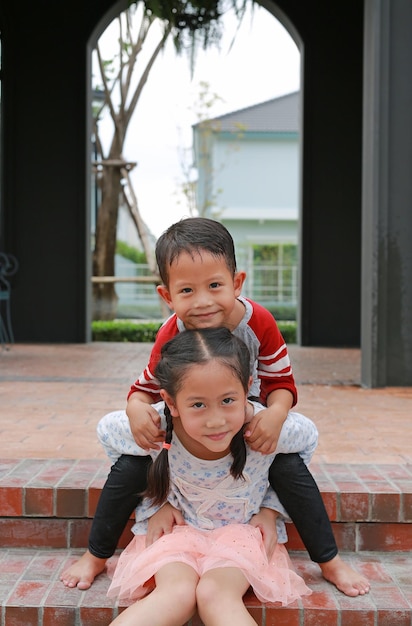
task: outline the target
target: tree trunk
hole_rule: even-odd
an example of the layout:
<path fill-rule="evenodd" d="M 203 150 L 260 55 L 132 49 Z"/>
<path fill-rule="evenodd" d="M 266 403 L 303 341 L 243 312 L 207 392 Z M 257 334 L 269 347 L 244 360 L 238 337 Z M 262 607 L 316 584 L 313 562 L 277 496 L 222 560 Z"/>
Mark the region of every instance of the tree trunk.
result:
<path fill-rule="evenodd" d="M 115 262 L 116 240 L 119 200 L 121 189 L 121 175 L 119 166 L 105 166 L 103 170 L 102 183 L 102 201 L 98 210 L 96 229 L 96 238 L 93 256 L 93 276 L 115 276 Z M 118 298 L 115 289 L 115 284 L 95 283 L 93 287 L 93 320 L 110 320 L 116 318 Z"/>

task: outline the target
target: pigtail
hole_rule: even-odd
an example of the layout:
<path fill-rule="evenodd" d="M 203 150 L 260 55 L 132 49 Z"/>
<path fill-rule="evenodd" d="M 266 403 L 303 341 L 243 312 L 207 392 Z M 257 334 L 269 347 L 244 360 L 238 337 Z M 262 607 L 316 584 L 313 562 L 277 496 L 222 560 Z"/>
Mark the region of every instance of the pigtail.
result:
<path fill-rule="evenodd" d="M 246 444 L 244 438 L 244 426 L 236 434 L 232 439 L 230 446 L 230 450 L 233 457 L 233 461 L 230 470 L 231 475 L 236 479 L 243 478 L 243 471 L 246 461 Z"/>
<path fill-rule="evenodd" d="M 162 505 L 167 499 L 169 493 L 170 483 L 169 462 L 168 451 L 171 444 L 173 428 L 173 422 L 169 408 L 166 403 L 164 409 L 166 420 L 166 435 L 162 450 L 157 457 L 149 469 L 148 476 L 148 483 L 147 488 L 143 495 L 151 500 L 153 505 Z"/>
<path fill-rule="evenodd" d="M 160 359 L 155 370 L 155 375 L 161 388 L 174 400 L 183 384 L 188 369 L 195 364 L 208 363 L 215 358 L 229 368 L 241 383 L 246 394 L 248 390 L 250 375 L 250 354 L 246 345 L 226 328 L 188 330 L 181 332 L 162 346 Z M 165 502 L 169 494 L 170 482 L 168 452 L 172 438 L 173 424 L 169 408 L 165 404 L 166 430 L 166 436 L 164 447 L 150 468 L 148 476 L 148 484 L 144 496 L 150 498 L 153 504 L 160 505 Z M 233 459 L 230 472 L 235 479 L 243 477 L 243 471 L 246 461 L 247 451 L 242 427 L 232 440 L 230 448 Z"/>

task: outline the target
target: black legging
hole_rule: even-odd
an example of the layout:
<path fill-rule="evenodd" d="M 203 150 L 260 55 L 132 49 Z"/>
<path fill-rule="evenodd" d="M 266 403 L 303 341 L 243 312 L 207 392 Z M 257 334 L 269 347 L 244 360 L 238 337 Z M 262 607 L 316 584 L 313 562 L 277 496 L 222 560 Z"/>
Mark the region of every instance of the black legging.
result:
<path fill-rule="evenodd" d="M 102 490 L 97 507 L 89 537 L 89 551 L 95 556 L 101 558 L 109 558 L 115 551 L 122 533 L 129 519 L 141 500 L 139 494 L 143 492 L 147 484 L 147 472 L 152 460 L 150 456 L 142 456 L 122 455 L 112 467 Z"/>
<path fill-rule="evenodd" d="M 316 482 L 298 453 L 290 453 L 288 454 L 277 454 L 269 469 L 269 481 L 292 520 L 312 560 L 318 563 L 327 562 L 337 555 L 338 551 L 329 518 Z"/>
<path fill-rule="evenodd" d="M 330 561 L 338 552 L 331 525 L 318 488 L 311 474 L 299 454 L 277 454 L 269 470 L 269 481 L 295 525 L 312 560 L 319 563 Z M 101 558 L 109 558 L 115 551 L 122 533 L 134 510 L 141 500 L 138 494 L 145 490 L 147 482 L 147 473 L 151 460 L 151 456 L 140 456 L 122 455 L 112 467 L 100 497 L 89 538 L 89 550 L 95 556 Z"/>

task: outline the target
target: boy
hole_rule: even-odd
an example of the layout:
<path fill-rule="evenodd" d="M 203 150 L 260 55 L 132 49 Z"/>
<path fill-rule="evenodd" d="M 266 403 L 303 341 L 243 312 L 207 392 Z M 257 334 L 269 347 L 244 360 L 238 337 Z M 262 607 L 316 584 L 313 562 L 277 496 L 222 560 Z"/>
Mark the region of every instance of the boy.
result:
<path fill-rule="evenodd" d="M 153 374 L 160 355 L 161 346 L 179 332 L 192 328 L 227 327 L 246 343 L 251 353 L 251 371 L 254 382 L 250 394 L 256 396 L 268 407 L 252 420 L 245 435 L 252 448 L 266 454 L 274 451 L 283 424 L 289 411 L 297 403 L 297 394 L 286 346 L 272 315 L 264 307 L 240 296 L 246 273 L 237 271 L 233 239 L 225 227 L 214 220 L 199 217 L 184 219 L 172 225 L 159 239 L 156 246 L 156 258 L 162 283 L 157 291 L 174 313 L 159 329 L 147 367 L 129 391 L 126 410 L 134 440 L 130 440 L 130 454 L 121 455 L 113 465 L 101 495 L 89 539 L 89 548 L 79 561 L 62 574 L 61 579 L 66 586 L 88 589 L 97 575 L 104 570 L 106 561 L 114 552 L 123 529 L 139 501 L 138 494 L 145 489 L 148 458 L 132 456 L 135 442 L 145 449 L 156 448 L 164 439 L 165 433 L 159 430 L 160 417 L 151 405 L 160 399 L 158 383 Z M 369 582 L 341 560 L 322 499 L 314 479 L 298 454 L 277 454 L 269 471 L 269 481 L 295 525 L 312 560 L 318 563 L 325 578 L 348 596 L 363 595 L 369 591 Z M 159 527 L 167 530 L 172 526 L 173 520 L 162 520 Z M 104 434 L 100 441 L 105 446 Z"/>

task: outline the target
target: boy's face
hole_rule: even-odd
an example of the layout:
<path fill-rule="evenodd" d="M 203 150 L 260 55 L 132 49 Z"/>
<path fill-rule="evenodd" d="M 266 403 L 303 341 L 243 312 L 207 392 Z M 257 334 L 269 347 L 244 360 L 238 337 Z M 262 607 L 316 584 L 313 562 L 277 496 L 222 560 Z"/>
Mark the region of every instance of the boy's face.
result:
<path fill-rule="evenodd" d="M 243 308 L 237 298 L 240 294 L 245 277 L 245 272 L 237 272 L 234 277 L 227 266 L 223 257 L 216 257 L 209 252 L 194 253 L 193 257 L 186 252 L 182 252 L 169 268 L 169 286 L 160 285 L 157 289 L 159 294 L 183 322 L 187 329 L 218 327 L 224 326 L 232 330 L 238 325 L 243 313 Z"/>

